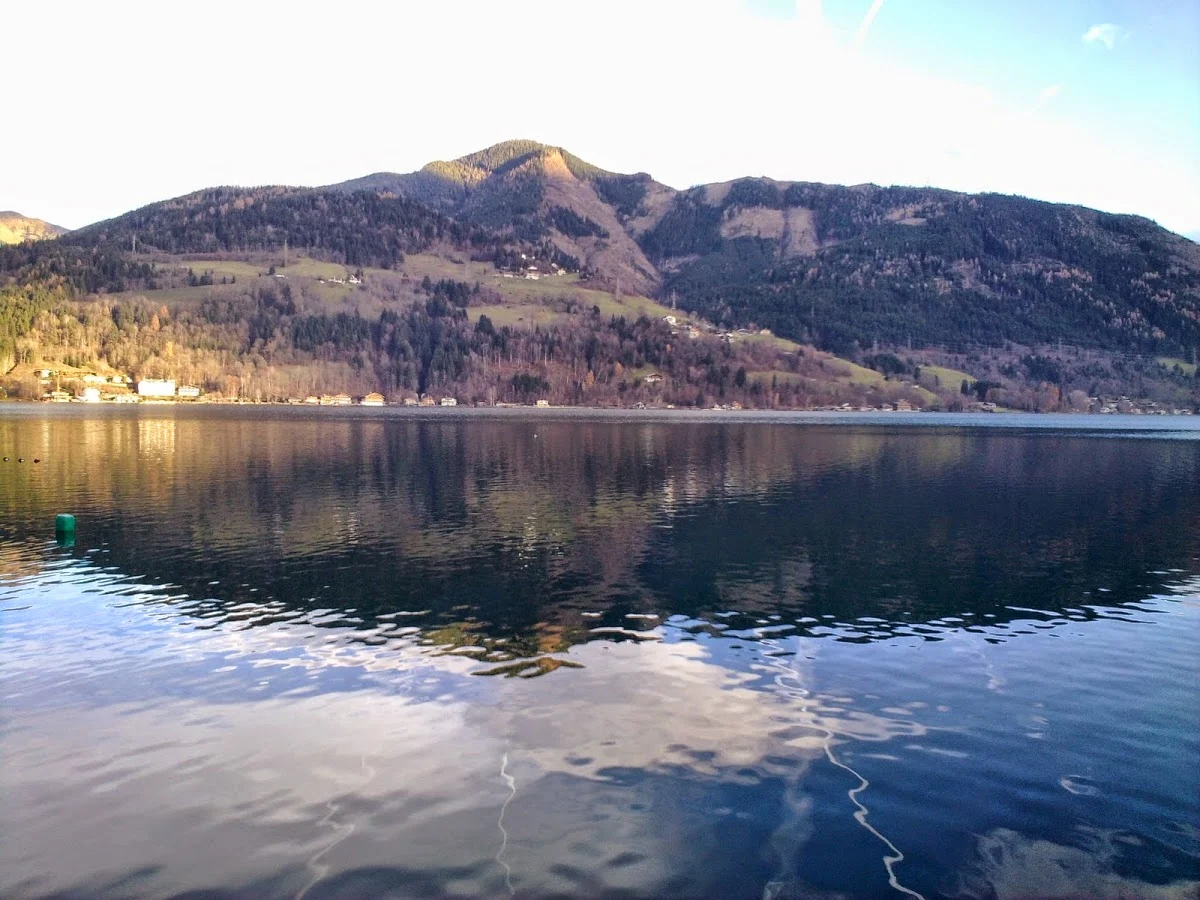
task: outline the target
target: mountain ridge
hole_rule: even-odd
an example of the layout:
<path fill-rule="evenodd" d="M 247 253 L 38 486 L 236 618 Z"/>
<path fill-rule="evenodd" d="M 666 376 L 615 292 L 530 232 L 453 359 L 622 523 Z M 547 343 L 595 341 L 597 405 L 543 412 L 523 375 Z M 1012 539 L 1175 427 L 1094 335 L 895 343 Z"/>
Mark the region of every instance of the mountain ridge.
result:
<path fill-rule="evenodd" d="M 546 238 L 606 287 L 671 297 L 721 323 L 763 323 L 790 337 L 845 352 L 851 345 L 921 341 L 961 344 L 1067 339 L 1084 345 L 1193 352 L 1200 341 L 1200 256 L 1195 245 L 1145 218 L 1000 194 L 971 194 L 938 188 L 861 184 L 849 186 L 748 177 L 676 190 L 643 173 L 625 176 L 588 163 L 559 147 L 517 139 L 451 161 L 432 163 L 409 175 L 378 175 L 330 187 L 345 191 L 368 186 L 416 198 L 433 196 L 447 215 L 521 235 Z M 954 307 L 955 324 L 942 307 Z"/>
<path fill-rule="evenodd" d="M 0 244 L 18 244 L 28 240 L 52 239 L 68 232 L 68 229 L 55 225 L 44 220 L 26 216 L 11 210 L 0 210 Z"/>
<path fill-rule="evenodd" d="M 327 188 L 275 186 L 210 188 L 144 207 L 51 240 L 0 247 L 0 366 L 9 395 L 41 397 L 38 370 L 118 369 L 145 377 L 174 377 L 218 396 L 277 400 L 338 391 L 381 392 L 394 399 L 449 392 L 470 403 L 533 401 L 594 405 L 747 405 L 774 408 L 909 405 L 943 409 L 1001 407 L 1046 410 L 1120 408 L 1120 396 L 1146 398 L 1150 410 L 1200 407 L 1200 247 L 1144 219 L 1008 196 L 916 187 L 844 186 L 750 177 L 677 191 L 644 173 L 612 173 L 559 147 L 512 140 L 404 175 L 381 173 Z"/>
<path fill-rule="evenodd" d="M 153 205 L 70 234 L 69 243 L 129 245 L 140 228 L 139 245 L 176 253 L 265 250 L 289 244 L 350 265 L 395 266 L 406 252 L 425 252 L 441 242 L 501 267 L 542 260 L 579 272 L 592 288 L 668 299 L 725 327 L 765 326 L 786 337 L 848 355 L 873 346 L 957 346 L 1055 343 L 1190 358 L 1200 345 L 1200 247 L 1144 218 L 999 194 L 967 194 L 938 188 L 866 185 L 846 186 L 752 177 L 676 190 L 643 173 L 621 175 L 592 164 L 562 148 L 528 140 L 511 140 L 406 174 L 379 173 L 321 188 L 212 189 Z M 214 190 L 233 198 L 213 204 Z"/>
<path fill-rule="evenodd" d="M 633 177 L 613 173 L 585 161 L 561 147 L 524 139 L 505 141 L 449 161 L 434 161 L 411 173 L 377 173 L 326 187 L 336 191 L 368 190 L 399 195 L 426 204 L 446 214 L 488 227 L 510 229 L 515 237 L 534 241 L 547 238 L 563 253 L 579 260 L 583 267 L 623 290 L 649 294 L 660 287 L 660 275 L 615 213 L 615 207 L 601 195 Z"/>

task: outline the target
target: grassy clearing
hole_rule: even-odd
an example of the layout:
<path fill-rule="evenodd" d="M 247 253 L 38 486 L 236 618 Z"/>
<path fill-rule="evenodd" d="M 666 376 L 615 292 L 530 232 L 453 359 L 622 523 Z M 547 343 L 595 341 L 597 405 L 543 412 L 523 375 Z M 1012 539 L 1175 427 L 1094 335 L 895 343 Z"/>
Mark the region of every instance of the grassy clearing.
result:
<path fill-rule="evenodd" d="M 783 352 L 794 353 L 801 349 L 801 345 L 790 340 L 774 335 L 750 334 L 743 335 L 733 334 L 731 338 L 732 343 L 764 344 L 774 347 Z"/>
<path fill-rule="evenodd" d="M 832 357 L 822 362 L 824 369 L 834 374 L 838 380 L 853 384 L 877 385 L 885 383 L 884 375 L 874 370 L 864 367 L 850 361 Z"/>
<path fill-rule="evenodd" d="M 1166 357 L 1158 357 L 1157 362 L 1164 367 L 1171 370 L 1178 366 L 1185 376 L 1191 377 L 1195 377 L 1197 370 L 1197 365 L 1178 358 Z"/>
<path fill-rule="evenodd" d="M 347 279 L 353 270 L 343 265 L 315 260 L 305 257 L 293 257 L 286 267 L 280 266 L 277 258 L 273 255 L 258 261 L 216 260 L 180 257 L 167 262 L 158 261 L 159 269 L 171 271 L 177 275 L 185 275 L 188 269 L 199 275 L 209 271 L 217 281 L 222 277 L 245 279 L 267 276 L 271 266 L 275 265 L 277 273 L 292 278 L 326 279 L 333 278 Z"/>
<path fill-rule="evenodd" d="M 211 273 L 217 282 L 223 277 L 229 278 L 251 279 L 267 272 L 267 266 L 259 267 L 254 264 L 240 261 L 222 260 L 199 260 L 184 258 L 176 258 L 167 262 L 157 261 L 157 268 L 176 277 L 186 277 L 188 270 L 199 276 L 207 272 Z"/>
<path fill-rule="evenodd" d="M 759 370 L 747 372 L 747 380 L 751 383 L 758 383 L 768 386 L 775 384 L 795 384 L 803 381 L 804 377 L 797 373 L 773 370 Z"/>
<path fill-rule="evenodd" d="M 963 381 L 967 381 L 969 385 L 974 385 L 977 379 L 969 374 L 958 370 L 932 365 L 921 365 L 921 381 L 923 385 L 937 387 L 947 390 L 952 390 L 960 388 Z"/>
<path fill-rule="evenodd" d="M 629 295 L 616 299 L 611 293 L 583 286 L 576 275 L 548 276 L 538 280 L 499 277 L 491 263 L 471 261 L 461 257 L 418 254 L 409 256 L 399 271 L 368 269 L 364 273 L 367 280 L 404 278 L 418 282 L 427 276 L 434 281 L 445 279 L 480 285 L 503 296 L 503 303 L 471 308 L 468 313 L 474 322 L 485 313 L 497 325 L 528 326 L 548 324 L 562 317 L 550 305 L 568 298 L 586 309 L 596 307 L 605 319 L 622 316 L 632 320 L 644 315 L 658 319 L 674 311 L 646 297 Z M 353 271 L 342 265 L 296 256 L 286 268 L 279 265 L 278 254 L 266 254 L 245 260 L 213 260 L 185 256 L 155 261 L 161 270 L 183 279 L 189 270 L 197 276 L 209 273 L 216 283 L 212 286 L 178 287 L 137 293 L 149 300 L 170 305 L 194 305 L 231 287 L 221 284 L 221 279 L 235 280 L 234 291 L 268 276 L 271 265 L 295 287 L 303 287 L 306 296 L 317 299 L 326 312 L 357 309 L 367 316 L 377 315 L 384 305 L 353 285 L 332 283 L 331 279 L 348 280 Z M 683 321 L 687 315 L 674 312 Z"/>
<path fill-rule="evenodd" d="M 560 314 L 546 306 L 526 303 L 510 305 L 487 305 L 467 308 L 469 320 L 476 323 L 482 315 L 487 315 L 495 326 L 530 327 L 549 324 L 560 318 Z"/>
<path fill-rule="evenodd" d="M 427 276 L 433 280 L 448 279 L 473 284 L 477 282 L 486 289 L 495 291 L 520 305 L 541 304 L 565 298 L 571 299 L 586 307 L 598 307 L 605 318 L 616 316 L 635 318 L 643 314 L 655 319 L 672 314 L 672 310 L 646 297 L 627 295 L 617 300 L 611 293 L 582 286 L 577 275 L 548 276 L 536 281 L 516 277 L 510 278 L 499 277 L 492 264 L 423 254 L 407 256 L 401 270 L 410 277 L 419 280 Z"/>
<path fill-rule="evenodd" d="M 916 386 L 912 389 L 921 397 L 922 405 L 927 407 L 939 401 L 938 396 L 934 393 L 921 386 Z"/>

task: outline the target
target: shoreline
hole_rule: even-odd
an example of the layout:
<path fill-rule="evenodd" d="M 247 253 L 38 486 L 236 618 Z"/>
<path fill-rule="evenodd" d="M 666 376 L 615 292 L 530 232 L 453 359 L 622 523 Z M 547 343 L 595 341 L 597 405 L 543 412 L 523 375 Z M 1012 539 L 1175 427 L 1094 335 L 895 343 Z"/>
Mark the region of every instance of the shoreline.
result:
<path fill-rule="evenodd" d="M 195 419 L 209 416 L 224 418 L 268 416 L 280 419 L 376 422 L 389 421 L 487 420 L 676 424 L 781 424 L 833 426 L 959 427 L 1024 430 L 1175 432 L 1200 437 L 1200 416 L 1186 415 L 1006 412 L 1002 413 L 791 410 L 642 409 L 591 407 L 390 407 L 292 405 L 259 403 L 222 403 L 76 404 L 11 401 L 0 403 L 0 418 L 146 417 Z"/>

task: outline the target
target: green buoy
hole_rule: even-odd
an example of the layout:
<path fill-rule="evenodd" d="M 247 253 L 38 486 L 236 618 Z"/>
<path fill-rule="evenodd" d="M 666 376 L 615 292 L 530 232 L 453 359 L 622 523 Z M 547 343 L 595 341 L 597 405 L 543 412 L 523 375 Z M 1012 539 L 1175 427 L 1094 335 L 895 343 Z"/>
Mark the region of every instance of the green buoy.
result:
<path fill-rule="evenodd" d="M 68 514 L 57 514 L 55 521 L 55 531 L 57 540 L 60 546 L 73 546 L 75 539 L 75 534 L 76 520 L 74 515 Z"/>

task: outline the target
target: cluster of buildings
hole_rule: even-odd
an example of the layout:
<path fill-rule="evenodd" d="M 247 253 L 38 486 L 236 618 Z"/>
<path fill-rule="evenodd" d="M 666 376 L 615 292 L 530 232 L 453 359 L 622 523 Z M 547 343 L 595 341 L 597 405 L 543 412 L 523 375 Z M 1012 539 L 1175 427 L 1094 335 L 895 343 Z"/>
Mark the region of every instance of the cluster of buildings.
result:
<path fill-rule="evenodd" d="M 1193 415 L 1194 411 L 1190 408 L 1176 408 L 1162 405 L 1154 401 L 1146 400 L 1132 400 L 1127 397 L 1123 396 L 1115 399 L 1106 399 L 1099 397 L 1089 397 L 1089 411 L 1096 414 L 1171 415 Z"/>
<path fill-rule="evenodd" d="M 200 398 L 201 392 L 199 387 L 192 385 L 183 385 L 177 386 L 175 380 L 143 379 L 137 382 L 137 393 L 140 398 L 151 400 L 165 400 L 174 399 L 195 400 Z"/>
<path fill-rule="evenodd" d="M 43 390 L 42 399 L 48 402 L 74 402 L 97 403 L 108 402 L 127 403 L 144 401 L 197 400 L 202 396 L 201 388 L 193 385 L 176 385 L 175 380 L 143 379 L 136 382 L 128 376 L 119 373 L 105 374 L 92 371 L 42 368 L 37 373 Z M 62 386 L 64 381 L 75 386 L 73 391 L 64 390 Z"/>
<path fill-rule="evenodd" d="M 552 262 L 549 266 L 549 271 L 541 272 L 536 264 L 526 264 L 521 269 L 514 271 L 502 267 L 495 273 L 493 277 L 514 278 L 522 278 L 528 280 L 539 280 L 544 277 L 568 275 L 567 270 Z M 527 260 L 526 254 L 521 254 L 522 260 Z"/>
<path fill-rule="evenodd" d="M 922 412 L 922 407 L 915 406 L 908 400 L 901 398 L 892 403 L 883 403 L 878 406 L 853 406 L 849 403 L 844 403 L 840 405 L 816 407 L 817 411 L 846 412 Z"/>
<path fill-rule="evenodd" d="M 383 395 L 375 391 L 364 396 L 356 402 L 350 395 L 343 393 L 332 395 L 309 395 L 302 400 L 293 398 L 288 401 L 292 405 L 331 406 L 346 406 L 357 405 L 367 407 L 383 407 L 389 405 Z M 439 401 L 427 395 L 420 398 L 406 397 L 401 404 L 408 407 L 432 407 L 436 406 L 453 407 L 459 405 L 455 397 L 442 397 Z"/>
<path fill-rule="evenodd" d="M 691 339 L 697 339 L 704 333 L 710 333 L 730 344 L 736 337 L 748 337 L 754 335 L 771 336 L 772 332 L 768 328 L 756 329 L 741 328 L 734 330 L 722 330 L 711 324 L 707 323 L 695 324 L 681 321 L 677 316 L 671 314 L 663 316 L 663 320 L 672 330 L 672 334 L 678 336 L 681 330 Z"/>

